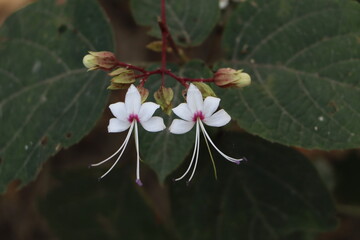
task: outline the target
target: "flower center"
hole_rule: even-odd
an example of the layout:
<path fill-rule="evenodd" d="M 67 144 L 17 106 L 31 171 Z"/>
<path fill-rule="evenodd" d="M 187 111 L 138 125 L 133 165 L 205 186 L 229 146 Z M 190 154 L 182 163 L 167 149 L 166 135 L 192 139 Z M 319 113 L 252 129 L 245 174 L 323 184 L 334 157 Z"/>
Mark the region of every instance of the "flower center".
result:
<path fill-rule="evenodd" d="M 139 118 L 137 114 L 130 114 L 128 118 L 128 120 L 130 123 L 134 121 L 134 120 L 138 122 L 139 122 Z"/>
<path fill-rule="evenodd" d="M 198 119 L 203 120 L 205 117 L 201 111 L 197 111 L 197 113 L 196 111 L 192 119 L 193 121 L 197 121 Z"/>

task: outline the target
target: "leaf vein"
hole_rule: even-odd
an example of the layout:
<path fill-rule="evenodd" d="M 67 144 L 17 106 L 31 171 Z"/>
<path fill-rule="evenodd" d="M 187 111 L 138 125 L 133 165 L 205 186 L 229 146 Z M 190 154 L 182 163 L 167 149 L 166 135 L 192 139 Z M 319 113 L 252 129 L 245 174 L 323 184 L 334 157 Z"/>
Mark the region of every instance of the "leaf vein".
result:
<path fill-rule="evenodd" d="M 9 101 L 34 88 L 41 86 L 45 84 L 50 84 L 57 81 L 61 80 L 63 78 L 73 74 L 77 74 L 86 72 L 86 70 L 82 68 L 80 69 L 78 69 L 72 70 L 68 72 L 51 77 L 39 82 L 36 82 L 27 86 L 23 88 L 18 91 L 14 92 L 9 96 L 8 97 L 3 99 L 0 103 L 0 107 L 1 107 Z"/>
<path fill-rule="evenodd" d="M 317 14 L 326 12 L 332 10 L 337 10 L 334 8 L 327 8 L 317 11 L 311 12 L 307 14 L 303 15 L 299 17 L 293 18 L 289 21 L 288 21 L 284 24 L 280 26 L 274 31 L 273 31 L 260 41 L 260 43 L 256 45 L 256 47 L 252 50 L 250 54 L 246 56 L 245 60 L 249 60 L 262 46 L 268 42 L 279 33 L 280 33 L 292 25 L 305 19 L 309 17 L 311 17 Z"/>
<path fill-rule="evenodd" d="M 321 112 L 329 118 L 342 129 L 349 133 L 350 136 L 351 132 L 352 131 L 350 131 L 337 121 L 331 114 L 327 114 L 314 98 L 311 95 L 307 89 L 304 85 L 302 80 L 297 74 L 296 77 L 298 81 L 300 87 L 303 91 L 305 94 L 319 111 Z"/>
<path fill-rule="evenodd" d="M 264 89 L 267 94 L 285 115 L 287 115 L 293 122 L 297 124 L 302 128 L 309 131 L 309 129 L 304 125 L 300 122 L 293 116 L 279 103 L 277 99 L 271 92 L 263 81 L 261 76 L 257 70 L 258 69 L 253 68 L 254 72 L 258 79 L 261 83 L 261 85 Z M 317 133 L 318 136 L 323 139 L 327 140 L 329 139 L 325 138 Z"/>
<path fill-rule="evenodd" d="M 347 36 L 355 36 L 354 33 L 347 33 L 349 34 L 338 35 L 324 38 L 320 39 L 309 45 L 308 45 L 297 52 L 288 59 L 285 61 L 284 65 L 287 66 L 292 62 L 295 60 L 305 52 L 306 52 L 318 46 L 319 45 L 323 44 L 325 42 L 333 40 L 337 38 L 341 38 Z"/>
<path fill-rule="evenodd" d="M 93 74 L 89 79 L 86 84 L 83 85 L 83 86 L 77 93 L 72 100 L 59 116 L 56 121 L 53 122 L 44 132 L 44 134 L 49 132 L 56 124 L 65 113 L 71 108 L 74 103 L 75 105 L 77 101 L 76 101 L 85 90 L 88 86 L 96 74 Z M 35 151 L 36 150 L 41 146 L 38 143 L 38 147 L 34 147 L 34 148 L 24 161 L 24 163 L 20 166 L 12 179 L 16 179 L 18 175 L 21 171 L 28 163 L 31 157 Z M 37 141 L 39 142 L 41 139 L 41 138 Z"/>
<path fill-rule="evenodd" d="M 37 43 L 27 39 L 16 38 L 12 38 L 11 41 L 13 41 L 23 43 L 38 49 L 43 51 L 47 53 L 51 56 L 59 63 L 63 66 L 66 71 L 70 71 L 70 69 L 69 67 L 57 54 L 46 47 L 43 46 Z"/>
<path fill-rule="evenodd" d="M 178 17 L 171 5 L 172 4 L 168 4 L 167 6 L 167 10 L 168 9 L 170 14 L 172 15 L 173 19 L 177 24 L 179 27 L 185 38 L 187 43 L 190 43 L 191 41 L 191 39 L 188 33 L 187 32 L 185 27 Z"/>

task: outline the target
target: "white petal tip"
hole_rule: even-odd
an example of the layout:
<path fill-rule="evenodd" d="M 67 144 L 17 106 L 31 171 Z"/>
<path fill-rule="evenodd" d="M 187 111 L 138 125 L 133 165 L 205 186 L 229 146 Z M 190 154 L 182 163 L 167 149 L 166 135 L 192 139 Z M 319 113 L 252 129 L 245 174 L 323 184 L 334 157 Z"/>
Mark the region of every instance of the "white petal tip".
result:
<path fill-rule="evenodd" d="M 113 118 L 109 120 L 109 124 L 107 128 L 109 133 L 121 132 L 124 131 L 130 127 L 130 122 L 128 122 L 122 121 L 116 118 Z"/>
<path fill-rule="evenodd" d="M 143 122 L 141 122 L 142 127 L 146 130 L 150 132 L 158 132 L 164 130 L 166 127 L 162 118 L 156 116 L 151 118 L 147 121 Z"/>
<path fill-rule="evenodd" d="M 169 126 L 169 131 L 174 134 L 183 134 L 190 131 L 194 125 L 196 123 L 192 122 L 186 121 L 178 119 L 174 119 L 170 127 Z"/>

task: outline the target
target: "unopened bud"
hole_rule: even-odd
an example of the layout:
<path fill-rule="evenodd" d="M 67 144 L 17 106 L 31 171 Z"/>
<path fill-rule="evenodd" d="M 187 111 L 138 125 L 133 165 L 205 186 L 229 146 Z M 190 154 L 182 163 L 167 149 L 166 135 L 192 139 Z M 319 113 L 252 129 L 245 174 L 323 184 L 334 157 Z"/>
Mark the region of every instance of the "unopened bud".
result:
<path fill-rule="evenodd" d="M 111 80 L 111 82 L 118 84 L 130 84 L 135 82 L 135 75 L 134 71 L 126 69 L 127 68 L 118 68 L 107 75 L 112 76 L 114 77 Z"/>
<path fill-rule="evenodd" d="M 144 103 L 146 100 L 149 94 L 149 90 L 139 85 L 138 87 L 137 85 L 137 88 L 140 94 L 141 98 L 141 102 Z"/>
<path fill-rule="evenodd" d="M 214 82 L 217 86 L 225 88 L 230 87 L 240 88 L 243 87 L 250 85 L 251 81 L 251 79 L 250 75 L 246 73 L 241 70 L 236 70 L 229 68 L 220 68 L 222 69 L 218 69 L 214 76 Z"/>
<path fill-rule="evenodd" d="M 170 115 L 172 108 L 172 102 L 174 94 L 173 95 L 173 90 L 170 88 L 168 88 L 161 86 L 158 91 L 157 90 L 154 94 L 154 97 L 156 101 L 161 107 L 162 109 L 166 114 Z"/>
<path fill-rule="evenodd" d="M 109 90 L 114 90 L 127 89 L 132 85 L 130 84 L 120 84 L 111 82 L 111 85 L 106 88 Z"/>
<path fill-rule="evenodd" d="M 85 55 L 83 59 L 83 63 L 86 68 L 88 68 L 88 71 L 94 70 L 100 68 L 111 69 L 116 66 L 117 62 L 115 55 L 112 53 L 107 51 L 95 52 L 89 51 L 89 54 Z"/>
<path fill-rule="evenodd" d="M 162 51 L 162 47 L 163 43 L 162 41 L 154 41 L 146 45 L 146 49 L 147 47 L 148 49 L 156 52 L 160 52 Z M 171 51 L 172 53 L 172 49 L 169 47 L 167 47 L 166 51 L 170 53 Z"/>
<path fill-rule="evenodd" d="M 216 97 L 216 95 L 209 85 L 206 84 L 202 82 L 193 82 L 194 85 L 199 89 L 201 93 L 203 98 L 205 99 L 206 97 L 211 96 Z"/>

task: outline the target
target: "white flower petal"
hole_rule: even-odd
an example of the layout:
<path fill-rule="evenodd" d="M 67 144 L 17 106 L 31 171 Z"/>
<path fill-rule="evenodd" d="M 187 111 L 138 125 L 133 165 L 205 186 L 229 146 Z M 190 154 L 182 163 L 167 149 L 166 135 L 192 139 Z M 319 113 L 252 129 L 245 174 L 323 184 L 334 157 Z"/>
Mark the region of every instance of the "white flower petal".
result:
<path fill-rule="evenodd" d="M 186 121 L 178 119 L 174 119 L 170 127 L 169 126 L 169 131 L 174 134 L 182 134 L 187 132 L 191 130 L 195 123 L 196 122 L 190 121 Z"/>
<path fill-rule="evenodd" d="M 133 85 L 131 85 L 128 90 L 125 97 L 125 103 L 126 109 L 128 114 L 133 114 L 131 113 L 138 114 L 140 109 L 141 103 L 141 98 L 140 93 L 139 93 L 137 88 Z"/>
<path fill-rule="evenodd" d="M 198 111 L 202 111 L 203 109 L 203 100 L 202 95 L 200 91 L 194 84 L 190 84 L 190 85 L 187 92 L 187 103 L 191 113 L 195 113 Z"/>
<path fill-rule="evenodd" d="M 221 98 L 211 97 L 213 96 L 209 96 L 205 98 L 204 103 L 204 108 L 203 112 L 206 118 L 210 117 L 217 109 L 219 105 L 220 99 Z"/>
<path fill-rule="evenodd" d="M 176 114 L 176 115 L 184 120 L 188 121 L 192 121 L 193 115 L 190 111 L 187 104 L 185 103 L 181 103 L 176 107 L 171 110 Z"/>
<path fill-rule="evenodd" d="M 221 109 L 214 114 L 208 118 L 205 118 L 203 121 L 206 125 L 216 127 L 220 127 L 226 125 L 231 119 L 230 115 L 225 111 L 226 110 Z"/>
<path fill-rule="evenodd" d="M 144 122 L 148 120 L 152 117 L 154 113 L 154 112 L 161 106 L 157 104 L 152 102 L 145 102 L 145 103 L 141 105 L 138 116 L 140 121 L 140 122 Z"/>
<path fill-rule="evenodd" d="M 128 115 L 126 110 L 125 105 L 123 102 L 116 102 L 118 103 L 110 104 L 109 107 L 113 115 L 120 120 L 124 121 L 128 121 L 127 120 Z"/>
<path fill-rule="evenodd" d="M 151 117 L 148 121 L 142 122 L 140 122 L 143 128 L 148 131 L 151 132 L 158 132 L 164 130 L 166 127 L 162 118 L 160 117 Z"/>
<path fill-rule="evenodd" d="M 219 0 L 219 8 L 222 9 L 226 8 L 228 6 L 229 2 L 229 0 Z"/>
<path fill-rule="evenodd" d="M 124 131 L 129 128 L 131 124 L 130 123 L 129 121 L 122 121 L 116 118 L 111 118 L 109 122 L 108 128 L 108 132 L 120 132 Z"/>

